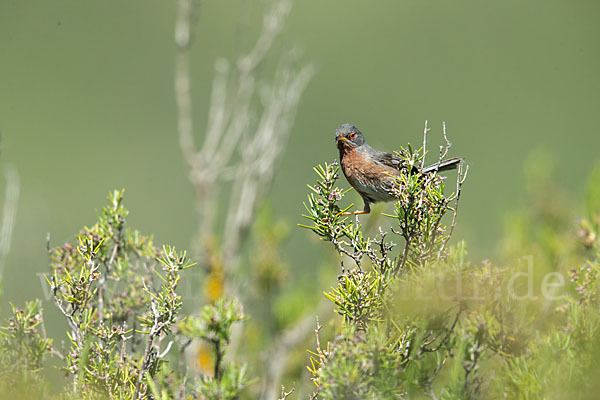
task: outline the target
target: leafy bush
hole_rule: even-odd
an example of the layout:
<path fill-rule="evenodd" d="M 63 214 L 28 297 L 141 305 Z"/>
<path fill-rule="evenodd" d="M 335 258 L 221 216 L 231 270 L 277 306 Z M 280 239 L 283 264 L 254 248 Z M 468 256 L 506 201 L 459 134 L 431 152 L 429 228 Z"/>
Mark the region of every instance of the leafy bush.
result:
<path fill-rule="evenodd" d="M 589 181 L 586 216 L 575 227 L 563 204 L 549 205 L 545 193 L 556 186 L 551 173 L 533 175 L 527 208 L 511 216 L 502 246 L 509 262 L 501 266 L 488 261 L 471 263 L 465 242 L 450 242 L 466 172 L 460 169 L 453 192 L 447 195 L 447 179 L 434 172 L 422 176 L 408 167 L 397 180 L 397 201 L 387 219 L 392 225 L 389 230 L 364 228 L 357 218 L 340 215 L 351 207 L 341 205 L 347 192 L 338 186 L 338 166 L 336 162 L 316 167 L 317 179 L 306 201 L 306 228 L 333 246 L 341 267 L 337 282 L 324 292 L 324 299 L 340 317 L 316 323 L 314 341 L 305 360 L 278 351 L 289 343 L 300 343 L 298 330 L 283 330 L 298 319 L 298 315 L 286 315 L 287 323 L 270 320 L 273 307 L 302 308 L 311 302 L 284 307 L 282 302 L 296 300 L 283 284 L 286 270 L 279 255 L 284 229 L 269 230 L 268 217 L 257 232 L 255 287 L 268 298 L 269 306 L 242 334 L 248 341 L 238 340 L 235 354 L 226 355 L 228 343 L 235 342 L 232 326 L 247 319 L 239 300 L 217 297 L 205 305 L 197 315 L 183 315 L 183 301 L 178 289 L 187 269 L 194 266 L 186 254 L 167 246 L 157 248 L 150 237 L 128 227 L 122 191 L 112 192 L 96 223 L 79 231 L 76 245 L 68 243 L 50 250 L 51 264 L 47 279 L 55 302 L 65 321 L 70 342 L 65 350 L 46 337 L 40 301 L 28 302 L 23 309 L 12 306 L 12 314 L 0 331 L 0 396 L 14 398 L 51 398 L 45 367 L 52 356 L 66 375 L 65 387 L 57 398 L 173 399 L 192 398 L 212 400 L 254 398 L 257 391 L 253 378 L 261 375 L 256 366 L 289 370 L 283 379 L 305 379 L 289 390 L 281 389 L 281 400 L 292 397 L 297 387 L 312 399 L 388 399 L 411 398 L 454 399 L 493 398 L 528 399 L 547 398 L 594 398 L 597 390 L 600 312 L 600 169 L 594 171 Z M 202 342 L 209 370 L 191 368 L 185 352 L 194 342 Z M 425 151 L 408 148 L 398 152 L 408 165 L 421 165 Z M 246 347 L 263 345 L 275 337 L 269 351 L 246 351 Z M 303 377 L 297 365 L 306 361 L 309 377 Z M 242 354 L 248 357 L 248 366 L 238 362 Z M 251 338 L 258 331 L 269 338 Z M 260 321 L 271 321 L 259 330 Z"/>
<path fill-rule="evenodd" d="M 396 225 L 389 230 L 370 234 L 358 223 L 341 214 L 350 207 L 339 206 L 345 192 L 336 186 L 339 166 L 334 163 L 316 167 L 318 182 L 311 189 L 305 208 L 311 224 L 303 225 L 331 244 L 343 258 L 347 257 L 355 264 L 353 269 L 342 267 L 337 286 L 325 293 L 343 319 L 325 346 L 319 337 L 322 326 L 317 327 L 317 348 L 311 354 L 308 369 L 316 386 L 312 399 L 388 399 L 429 397 L 437 399 L 506 398 L 591 398 L 595 394 L 597 367 L 593 361 L 599 353 L 598 279 L 600 275 L 597 242 L 600 210 L 599 179 L 590 181 L 589 217 L 581 220 L 579 234 L 588 258 L 583 262 L 572 231 L 560 252 L 553 246 L 566 235 L 564 231 L 543 229 L 547 245 L 540 247 L 536 231 L 512 250 L 517 254 L 535 253 L 508 267 L 493 266 L 488 260 L 477 266 L 469 262 L 464 242 L 447 246 L 454 225 L 460 192 L 465 176 L 460 169 L 454 194 L 445 195 L 443 178 L 435 175 L 420 177 L 408 167 L 397 181 L 397 200 L 394 214 L 388 215 Z M 549 210 L 547 202 L 539 201 L 539 206 L 520 216 L 524 226 L 555 224 L 562 219 Z M 409 148 L 398 153 L 407 165 L 416 165 L 424 156 L 422 151 L 413 151 Z M 392 249 L 396 246 L 388 238 L 390 234 L 402 237 L 405 247 L 395 255 Z M 444 214 L 453 214 L 449 229 L 443 226 Z M 560 269 L 570 262 L 580 262 L 579 268 Z M 534 176 L 539 188 L 551 183 Z M 533 270 L 534 256 L 544 263 Z M 571 284 L 565 284 L 565 275 L 570 277 Z"/>
<path fill-rule="evenodd" d="M 98 214 L 98 222 L 90 227 L 84 227 L 77 236 L 78 245 L 66 244 L 51 250 L 51 272 L 47 278 L 56 304 L 67 322 L 70 348 L 62 355 L 37 329 L 42 321 L 41 310 L 37 302 L 28 303 L 23 311 L 13 307 L 13 317 L 9 319 L 0 341 L 0 361 L 3 373 L 1 377 L 3 385 L 10 392 L 14 382 L 45 385 L 40 373 L 43 360 L 50 352 L 58 355 L 62 360 L 69 387 L 62 396 L 69 398 L 107 398 L 124 399 L 184 397 L 195 394 L 207 399 L 234 399 L 247 382 L 244 367 L 233 364 L 223 365 L 223 358 L 231 324 L 244 318 L 238 303 L 222 300 L 213 305 L 207 305 L 199 316 L 181 317 L 182 299 L 177 290 L 184 270 L 193 266 L 185 252 L 178 252 L 169 245 L 159 249 L 153 245 L 152 238 L 126 226 L 127 209 L 122 205 L 123 191 L 115 191 L 109 194 L 109 204 Z M 186 374 L 184 351 L 193 337 L 206 340 L 215 345 L 216 368 L 213 376 L 191 379 Z"/>

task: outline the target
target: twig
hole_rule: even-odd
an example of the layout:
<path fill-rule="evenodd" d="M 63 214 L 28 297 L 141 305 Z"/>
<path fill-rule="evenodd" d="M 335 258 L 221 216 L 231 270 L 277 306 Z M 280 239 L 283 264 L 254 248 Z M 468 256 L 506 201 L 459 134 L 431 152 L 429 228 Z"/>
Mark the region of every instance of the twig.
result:
<path fill-rule="evenodd" d="M 187 369 L 185 353 L 186 350 L 193 340 L 190 338 L 186 338 L 184 342 L 180 344 L 178 358 L 178 377 L 181 381 L 181 384 L 179 386 L 179 391 L 177 399 L 186 399 L 187 387 L 186 382 L 188 378 L 187 373 Z"/>
<path fill-rule="evenodd" d="M 406 235 L 401 235 L 404 237 L 405 241 L 405 247 L 404 247 L 402 255 L 397 264 L 394 271 L 394 275 L 395 275 L 404 268 L 405 265 L 407 261 L 412 238 L 410 236 Z"/>
<path fill-rule="evenodd" d="M 427 134 L 430 129 L 428 127 L 428 122 L 429 121 L 425 120 L 425 123 L 423 135 L 423 145 L 422 149 L 423 153 L 423 157 L 420 163 L 420 169 L 423 169 L 425 162 L 425 156 L 427 152 L 426 148 L 427 146 Z"/>
<path fill-rule="evenodd" d="M 272 182 L 275 163 L 285 144 L 291 131 L 291 126 L 300 96 L 307 84 L 313 73 L 312 67 L 306 67 L 294 74 L 291 70 L 290 60 L 284 59 L 278 68 L 272 90 L 266 93 L 263 113 L 257 125 L 255 133 L 247 136 L 248 142 L 241 147 L 242 159 L 236 167 L 238 172 L 235 177 L 225 226 L 224 257 L 226 265 L 231 265 L 236 256 L 252 222 L 257 204 L 264 196 Z"/>
<path fill-rule="evenodd" d="M 134 394 L 133 399 L 136 400 L 140 394 L 140 390 L 142 382 L 144 375 L 148 370 L 150 368 L 153 351 L 153 342 L 157 332 L 155 328 L 159 325 L 158 320 L 158 314 L 156 311 L 156 305 L 153 299 L 151 303 L 152 312 L 154 316 L 154 324 L 151 329 L 149 333 L 145 348 L 141 366 L 139 370 Z"/>
<path fill-rule="evenodd" d="M 172 339 L 167 345 L 167 346 L 163 352 L 159 353 L 158 356 L 160 358 L 164 358 L 169 352 L 171 348 L 174 343 L 174 342 Z"/>
<path fill-rule="evenodd" d="M 280 396 L 279 400 L 284 400 L 295 391 L 295 383 L 294 386 L 289 390 L 291 391 L 287 392 L 286 393 L 285 388 L 282 384 L 281 391 L 281 398 Z"/>
<path fill-rule="evenodd" d="M 221 345 L 221 340 L 217 339 L 215 339 L 211 341 L 215 348 L 215 358 L 214 373 L 214 377 L 217 382 L 220 382 L 222 377 L 221 365 L 223 360 L 224 354 L 224 352 Z"/>
<path fill-rule="evenodd" d="M 266 358 L 271 361 L 267 365 L 267 370 L 264 387 L 260 399 L 269 400 L 275 398 L 278 385 L 285 370 L 290 351 L 296 348 L 297 345 L 304 340 L 310 332 L 314 322 L 314 315 L 312 313 L 301 318 L 291 327 L 282 332 L 278 338 L 274 340 L 269 353 Z M 329 301 L 324 297 L 322 297 L 315 314 L 320 315 L 331 312 L 329 305 Z"/>
<path fill-rule="evenodd" d="M 190 172 L 189 177 L 195 189 L 199 224 L 198 231 L 202 245 L 215 229 L 215 216 L 219 216 L 220 194 L 225 179 L 233 181 L 226 221 L 221 250 L 225 266 L 230 269 L 248 232 L 248 228 L 254 219 L 255 210 L 272 183 L 274 166 L 289 136 L 300 96 L 313 74 L 313 67 L 303 67 L 296 71 L 292 67 L 292 56 L 285 57 L 277 68 L 273 84 L 265 92 L 261 114 L 255 117 L 252 106 L 258 91 L 256 71 L 267 56 L 284 25 L 292 4 L 291 0 L 278 0 L 266 11 L 262 29 L 254 46 L 248 54 L 239 57 L 230 75 L 229 63 L 225 60 L 218 60 L 215 65 L 215 72 L 207 127 L 204 141 L 198 149 L 194 141 L 189 70 L 189 50 L 191 38 L 192 0 L 180 0 L 179 15 L 176 32 L 177 55 L 175 81 L 180 147 Z"/>
<path fill-rule="evenodd" d="M 387 260 L 389 251 L 396 245 L 393 242 L 389 243 L 385 243 L 385 237 L 387 236 L 388 232 L 383 231 L 381 227 L 379 227 L 380 239 L 375 238 L 371 241 L 377 245 L 378 245 L 381 257 L 378 257 L 375 250 L 370 247 L 370 241 L 368 247 L 368 251 L 365 253 L 374 264 L 378 266 L 381 273 L 385 272 L 384 268 L 385 266 L 385 261 Z"/>
<path fill-rule="evenodd" d="M 53 275 L 51 291 L 52 290 L 56 305 L 66 318 L 71 329 L 76 348 L 76 353 L 81 356 L 84 347 L 89 326 L 83 323 L 83 313 L 86 309 L 87 303 L 91 289 L 92 284 L 95 279 L 95 274 L 98 269 L 98 265 L 93 261 L 86 262 L 91 266 L 88 279 L 85 283 L 85 289 L 83 287 L 84 297 L 80 306 L 73 306 L 73 309 L 71 313 L 67 312 L 58 296 L 59 285 Z M 73 372 L 74 376 L 73 385 L 73 390 L 76 394 L 80 387 L 80 379 L 83 379 L 84 375 L 80 374 L 79 368 L 77 367 Z M 73 316 L 76 311 L 78 310 L 77 321 Z"/>
<path fill-rule="evenodd" d="M 187 338 L 181 345 L 179 349 L 179 371 L 180 377 L 184 376 L 186 372 L 185 353 L 186 350 L 188 346 L 192 343 L 192 339 L 191 338 Z"/>
<path fill-rule="evenodd" d="M 46 331 L 45 322 L 41 306 L 42 305 L 40 300 L 38 298 L 37 302 L 39 307 L 39 314 L 42 337 L 47 340 L 47 335 Z M 51 345 L 50 354 L 57 356 L 60 360 L 64 360 L 65 358 L 63 354 L 59 351 L 54 348 L 55 347 Z"/>
<path fill-rule="evenodd" d="M 316 330 L 315 328 L 316 346 L 317 353 L 319 356 L 319 361 L 321 365 L 325 365 L 325 356 L 321 348 L 320 343 L 319 333 L 322 327 L 322 326 L 319 322 L 318 315 L 316 318 Z M 311 394 L 310 399 L 312 400 L 316 400 L 320 390 L 320 389 L 318 385 L 316 391 Z"/>
<path fill-rule="evenodd" d="M 189 179 L 195 191 L 200 251 L 205 251 L 209 238 L 220 234 L 219 247 L 215 250 L 222 258 L 226 276 L 238 276 L 232 269 L 239 267 L 238 257 L 255 219 L 256 211 L 271 187 L 278 160 L 289 138 L 300 98 L 314 72 L 313 66 L 299 66 L 291 50 L 277 63 L 273 80 L 262 85 L 258 75 L 259 68 L 269 55 L 286 22 L 292 6 L 292 0 L 275 0 L 265 13 L 262 28 L 254 45 L 248 53 L 239 55 L 232 64 L 222 58 L 216 61 L 207 123 L 201 141 L 195 142 L 193 117 L 191 109 L 192 98 L 190 78 L 190 51 L 193 7 L 192 0 L 179 0 L 179 14 L 175 36 L 177 51 L 175 62 L 175 94 L 178 113 L 178 132 L 180 149 L 189 171 Z M 231 189 L 223 196 L 225 185 L 230 185 Z M 216 223 L 220 215 L 225 215 L 224 221 Z M 231 282 L 225 282 L 226 290 L 230 289 Z M 276 388 L 272 399 L 278 395 Z"/>
<path fill-rule="evenodd" d="M 110 271 L 110 267 L 113 263 L 115 259 L 119 245 L 120 240 L 117 240 L 113 248 L 109 262 L 105 265 L 105 269 L 104 273 L 101 273 L 98 280 L 98 316 L 100 321 L 102 322 L 104 318 L 104 295 L 106 288 L 106 277 Z M 121 236 L 119 228 L 119 233 L 118 237 Z"/>
<path fill-rule="evenodd" d="M 356 252 L 352 253 L 345 248 L 341 243 L 340 241 L 335 238 L 331 240 L 334 245 L 335 245 L 338 252 L 346 255 L 352 259 L 353 259 L 359 269 L 362 270 L 361 262 L 363 253 L 359 252 Z"/>
<path fill-rule="evenodd" d="M 143 359 L 142 364 L 139 370 L 136 384 L 133 398 L 134 400 L 138 399 L 141 393 L 140 392 L 142 382 L 144 375 L 148 370 L 150 366 L 151 362 L 151 358 L 153 353 L 152 344 L 154 336 L 149 335 L 145 350 Z"/>
<path fill-rule="evenodd" d="M 441 332 L 437 334 L 434 338 L 426 343 L 421 344 L 419 347 L 419 354 L 422 354 L 424 352 L 434 352 L 438 351 L 441 347 L 447 343 L 457 324 L 462 313 L 463 309 L 461 304 L 458 304 L 458 310 L 454 319 L 450 327 L 446 330 L 446 334 L 439 344 L 434 348 L 426 347 L 438 340 L 441 334 Z"/>
<path fill-rule="evenodd" d="M 470 363 L 462 365 L 465 370 L 465 375 L 463 387 L 463 393 L 467 394 L 468 387 L 470 382 L 471 374 L 475 372 L 477 368 L 477 364 L 481 355 L 481 354 L 484 349 L 483 345 L 480 345 L 478 341 L 473 342 L 473 349 L 471 353 L 471 358 Z M 474 394 L 478 391 L 482 381 L 478 382 L 473 390 Z M 476 375 L 472 380 L 477 380 Z"/>
<path fill-rule="evenodd" d="M 152 359 L 156 357 L 157 353 L 154 349 L 154 339 L 164 332 L 165 328 L 169 326 L 169 323 L 172 319 L 175 308 L 176 296 L 174 290 L 177 284 L 177 280 L 169 283 L 170 299 L 167 301 L 171 301 L 167 308 L 168 312 L 159 313 L 154 295 L 151 295 L 150 302 L 151 314 L 153 318 L 153 322 L 148 333 L 148 338 L 146 342 L 142 364 L 140 369 L 139 369 L 137 382 L 133 399 L 137 399 L 140 394 L 141 384 L 145 373 L 149 370 L 152 363 Z M 143 286 L 148 292 L 149 290 L 144 279 L 142 279 Z"/>
<path fill-rule="evenodd" d="M 122 366 L 125 362 L 126 358 L 125 354 L 126 348 L 126 341 L 128 338 L 127 339 L 124 335 L 122 338 L 120 354 L 120 362 Z M 132 336 L 128 337 L 131 338 Z"/>
<path fill-rule="evenodd" d="M 57 294 L 56 296 L 56 292 L 54 289 L 55 302 L 57 306 L 62 313 L 67 319 L 67 323 L 68 322 L 75 337 L 77 338 L 79 334 L 78 331 L 78 327 L 72 315 L 65 310 L 62 304 L 62 301 L 58 299 Z"/>
<path fill-rule="evenodd" d="M 458 169 L 456 185 L 456 194 L 454 198 L 454 202 L 452 222 L 451 221 L 450 229 L 448 234 L 443 241 L 437 256 L 438 260 L 440 259 L 443 252 L 447 243 L 452 235 L 454 229 L 456 224 L 456 220 L 459 202 L 462 189 L 462 186 L 466 179 L 468 174 L 469 166 L 467 165 L 463 175 L 462 168 L 463 170 L 463 165 L 462 161 L 459 165 Z"/>
<path fill-rule="evenodd" d="M 5 172 L 6 184 L 6 188 L 4 204 L 2 214 L 2 219 L 0 231 L 0 277 L 2 277 L 6 259 L 11 247 L 11 242 L 18 206 L 18 202 L 20 191 L 20 181 L 17 169 L 11 165 L 7 165 Z"/>
<path fill-rule="evenodd" d="M 315 333 L 317 349 L 317 352 L 319 356 L 320 361 L 323 365 L 325 362 L 325 358 L 323 352 L 321 348 L 320 343 L 319 333 L 323 326 L 319 323 L 319 319 L 317 315 L 316 317 L 316 324 Z"/>
<path fill-rule="evenodd" d="M 95 279 L 95 275 L 99 268 L 99 264 L 98 264 L 94 261 L 87 261 L 90 266 L 89 277 L 87 282 L 86 283 L 86 288 L 84 292 L 85 293 L 84 298 L 82 304 L 80 308 L 80 312 L 82 312 L 87 306 L 87 302 L 88 302 L 91 290 L 91 286 L 93 282 Z"/>
<path fill-rule="evenodd" d="M 452 145 L 450 141 L 448 140 L 446 132 L 446 125 L 445 121 L 442 122 L 443 130 L 443 137 L 445 142 L 445 146 L 440 146 L 440 153 L 438 165 L 448 153 L 449 150 Z"/>
<path fill-rule="evenodd" d="M 193 10 L 193 0 L 178 0 L 178 15 L 175 30 L 175 42 L 177 47 L 177 51 L 175 63 L 175 97 L 177 105 L 178 115 L 178 125 L 180 148 L 184 158 L 190 167 L 194 165 L 195 147 L 193 132 L 193 122 L 191 109 L 192 105 L 189 72 L 189 49 L 191 41 L 191 30 Z"/>
<path fill-rule="evenodd" d="M 238 68 L 242 71 L 253 71 L 263 61 L 271 47 L 273 42 L 281 31 L 291 9 L 292 2 L 289 0 L 283 0 L 276 3 L 265 15 L 264 20 L 263 29 L 257 41 L 253 50 L 245 57 L 241 57 L 238 63 Z"/>
<path fill-rule="evenodd" d="M 433 399 L 433 400 L 437 400 L 438 399 L 435 393 L 435 391 L 433 387 L 433 382 L 441 370 L 441 369 L 445 364 L 448 358 L 448 357 L 447 353 L 440 362 L 439 360 L 438 363 L 436 367 L 429 377 L 428 378 L 429 393 L 424 393 L 427 395 Z M 442 395 L 443 393 L 443 388 L 442 390 Z"/>

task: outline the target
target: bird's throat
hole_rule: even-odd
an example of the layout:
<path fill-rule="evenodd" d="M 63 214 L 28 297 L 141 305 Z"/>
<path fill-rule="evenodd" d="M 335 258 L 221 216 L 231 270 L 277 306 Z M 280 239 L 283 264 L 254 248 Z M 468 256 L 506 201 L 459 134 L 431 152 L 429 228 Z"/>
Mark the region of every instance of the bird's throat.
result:
<path fill-rule="evenodd" d="M 340 162 L 344 157 L 344 156 L 348 155 L 356 151 L 356 148 L 352 147 L 343 143 L 339 145 L 338 146 L 340 157 Z"/>

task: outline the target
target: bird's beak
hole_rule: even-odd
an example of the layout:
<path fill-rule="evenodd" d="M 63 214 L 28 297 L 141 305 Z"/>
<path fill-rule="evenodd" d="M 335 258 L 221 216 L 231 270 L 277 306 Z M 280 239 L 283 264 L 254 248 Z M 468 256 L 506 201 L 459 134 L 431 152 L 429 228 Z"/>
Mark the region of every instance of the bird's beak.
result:
<path fill-rule="evenodd" d="M 341 150 L 347 147 L 348 145 L 348 140 L 346 137 L 342 136 L 337 136 L 336 139 L 336 147 Z"/>

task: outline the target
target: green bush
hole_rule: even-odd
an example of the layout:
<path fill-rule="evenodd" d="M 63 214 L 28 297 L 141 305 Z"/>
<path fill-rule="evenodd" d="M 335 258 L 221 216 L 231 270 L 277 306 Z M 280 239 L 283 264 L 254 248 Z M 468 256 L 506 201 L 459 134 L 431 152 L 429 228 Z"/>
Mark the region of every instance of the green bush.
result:
<path fill-rule="evenodd" d="M 170 246 L 154 247 L 152 238 L 126 226 L 127 211 L 122 204 L 123 191 L 115 191 L 109 194 L 109 204 L 98 214 L 98 222 L 90 227 L 84 227 L 77 236 L 78 245 L 67 244 L 51 250 L 51 272 L 47 278 L 55 303 L 67 322 L 70 347 L 62 354 L 37 329 L 42 321 L 42 312 L 37 302 L 28 303 L 23 311 L 13 307 L 13 317 L 8 320 L 0 340 L 1 385 L 9 396 L 19 395 L 26 384 L 28 393 L 35 389 L 42 395 L 46 383 L 41 372 L 44 357 L 54 353 L 61 359 L 67 380 L 63 398 L 114 399 L 165 398 L 195 396 L 208 399 L 235 399 L 247 383 L 244 367 L 233 363 L 224 365 L 223 358 L 231 324 L 244 318 L 237 303 L 223 300 L 205 307 L 199 316 L 180 316 L 183 303 L 178 288 L 184 270 L 194 266 L 185 252 L 178 252 Z M 193 337 L 213 343 L 216 361 L 214 376 L 189 379 L 183 352 Z"/>
<path fill-rule="evenodd" d="M 390 230 L 364 228 L 357 218 L 340 215 L 350 207 L 341 205 L 347 192 L 338 187 L 338 167 L 336 162 L 316 167 L 317 179 L 305 203 L 307 224 L 303 226 L 333 246 L 340 264 L 338 280 L 322 294 L 339 317 L 317 320 L 312 344 L 294 339 L 300 352 L 310 345 L 307 356 L 280 361 L 278 351 L 259 351 L 300 319 L 302 309 L 318 302 L 315 298 L 297 302 L 303 288 L 285 286 L 286 268 L 280 256 L 281 240 L 287 230 L 262 216 L 256 232 L 254 287 L 269 303 L 262 315 L 245 315 L 240 300 L 223 298 L 207 303 L 197 315 L 184 315 L 179 287 L 187 269 L 194 266 L 186 254 L 167 246 L 157 248 L 150 237 L 128 227 L 122 191 L 112 192 L 96 223 L 76 234 L 77 242 L 50 249 L 51 263 L 47 279 L 55 303 L 63 316 L 69 339 L 68 348 L 57 346 L 46 334 L 40 301 L 28 302 L 23 309 L 12 306 L 12 314 L 0 331 L 0 396 L 15 398 L 205 399 L 210 400 L 256 398 L 261 374 L 255 367 L 272 363 L 286 369 L 289 390 L 282 389 L 281 399 L 296 397 L 295 390 L 309 394 L 310 399 L 388 399 L 411 398 L 455 399 L 494 398 L 527 399 L 596 397 L 598 372 L 600 307 L 600 169 L 593 172 L 589 182 L 586 215 L 575 225 L 562 204 L 549 205 L 544 191 L 557 187 L 550 174 L 529 177 L 536 182 L 528 196 L 529 207 L 510 216 L 502 248 L 507 257 L 502 266 L 489 262 L 471 263 L 464 241 L 450 242 L 466 171 L 459 170 L 454 190 L 447 195 L 446 180 L 435 173 L 423 176 L 408 168 L 397 181 L 398 199 L 386 221 L 392 223 Z M 44 368 L 52 357 L 66 375 L 63 391 L 52 395 Z M 203 342 L 210 370 L 195 370 L 185 355 L 191 343 Z M 408 163 L 419 163 L 425 154 L 408 148 L 398 153 Z M 249 318 L 243 339 L 235 341 L 232 326 Z M 274 308 L 290 311 L 273 320 Z M 236 342 L 236 353 L 226 354 L 230 342 Z M 286 345 L 283 339 L 272 344 L 276 350 Z M 302 376 L 299 365 L 305 363 L 308 376 Z"/>
<path fill-rule="evenodd" d="M 581 220 L 578 235 L 583 246 L 576 246 L 577 239 L 563 215 L 538 198 L 541 192 L 530 193 L 534 207 L 518 215 L 519 227 L 509 227 L 509 234 L 532 230 L 517 244 L 509 237 L 513 254 L 531 254 L 510 266 L 498 267 L 487 261 L 475 266 L 469 262 L 464 241 L 448 248 L 447 243 L 454 224 L 464 174 L 460 170 L 455 191 L 449 196 L 444 193 L 443 180 L 436 176 L 419 177 L 408 167 L 398 180 L 398 199 L 391 217 L 395 224 L 388 232 L 380 230 L 372 236 L 358 223 L 341 214 L 350 207 L 338 206 L 345 192 L 336 186 L 338 166 L 334 163 L 317 167 L 318 180 L 305 205 L 311 224 L 302 225 L 333 245 L 342 258 L 349 258 L 355 264 L 351 270 L 343 265 L 337 286 L 324 294 L 343 318 L 325 346 L 317 328 L 317 348 L 312 351 L 308 369 L 316 386 L 312 399 L 387 399 L 410 398 L 455 399 L 490 398 L 593 398 L 597 384 L 594 378 L 599 371 L 594 360 L 599 355 L 598 262 L 598 235 L 600 204 L 598 171 L 590 181 L 587 218 Z M 409 165 L 419 161 L 423 154 L 409 149 L 398 153 Z M 388 238 L 390 234 L 401 237 L 405 247 L 397 253 L 392 252 L 394 245 Z M 554 184 L 533 176 L 540 191 Z M 444 214 L 453 213 L 450 229 L 443 226 Z M 533 268 L 534 259 L 541 263 Z M 569 263 L 580 263 L 573 269 Z"/>

